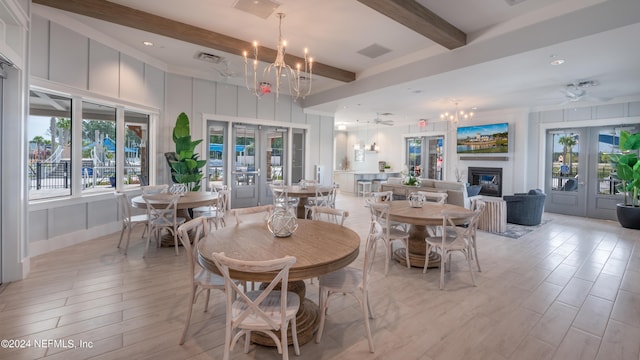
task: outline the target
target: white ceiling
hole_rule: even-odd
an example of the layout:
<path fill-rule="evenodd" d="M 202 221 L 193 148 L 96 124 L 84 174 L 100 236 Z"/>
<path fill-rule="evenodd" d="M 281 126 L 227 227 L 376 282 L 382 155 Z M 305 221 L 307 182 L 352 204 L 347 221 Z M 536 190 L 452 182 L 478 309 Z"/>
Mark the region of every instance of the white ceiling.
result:
<path fill-rule="evenodd" d="M 283 36 L 288 42 L 288 52 L 301 57 L 303 47 L 308 47 L 315 61 L 355 72 L 358 80 L 347 84 L 324 78 L 314 77 L 313 93 L 302 102 L 306 110 L 335 115 L 336 123 L 355 125 L 356 120 L 370 121 L 379 113 L 393 113 L 385 118 L 396 120 L 396 124 L 414 123 L 421 119 L 437 120 L 441 112 L 453 109 L 456 99 L 463 109 L 476 108 L 476 113 L 508 108 L 539 110 L 551 108 L 586 106 L 607 101 L 617 102 L 640 97 L 640 0 L 526 0 L 511 7 L 506 0 L 421 0 L 417 1 L 467 34 L 467 45 L 454 50 L 447 49 L 354 0 L 280 0 L 276 12 L 284 12 Z M 241 57 L 83 16 L 64 13 L 146 56 L 153 57 L 166 71 L 244 85 L 243 64 Z M 248 41 L 257 40 L 261 45 L 276 48 L 278 23 L 274 14 L 265 19 L 234 9 L 235 0 L 181 0 L 178 7 L 174 0 L 113 0 L 112 2 Z M 586 88 L 587 95 L 579 101 L 570 102 L 562 91 L 565 84 L 593 79 L 599 86 Z M 361 55 L 357 51 L 376 43 L 393 51 L 374 60 Z M 202 51 L 223 56 L 227 63 L 211 64 L 194 58 Z M 553 57 L 565 59 L 564 65 L 550 66 Z M 218 70 L 236 73 L 235 77 L 223 78 Z M 142 41 L 154 42 L 154 47 L 144 47 Z"/>

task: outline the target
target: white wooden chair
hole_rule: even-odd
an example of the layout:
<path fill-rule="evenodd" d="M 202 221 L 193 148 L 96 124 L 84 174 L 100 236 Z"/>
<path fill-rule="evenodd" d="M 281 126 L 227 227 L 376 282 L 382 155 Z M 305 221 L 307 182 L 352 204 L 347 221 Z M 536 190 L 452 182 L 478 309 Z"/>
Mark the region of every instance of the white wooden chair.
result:
<path fill-rule="evenodd" d="M 342 225 L 347 217 L 349 216 L 349 212 L 345 210 L 332 208 L 323 206 L 311 206 L 311 218 L 314 220 L 324 221 Z"/>
<path fill-rule="evenodd" d="M 214 225 L 216 229 L 226 226 L 226 212 L 230 190 L 221 190 L 217 192 L 218 197 L 215 203 L 208 206 L 197 207 L 192 209 L 194 217 L 204 217 L 209 220 L 210 224 Z"/>
<path fill-rule="evenodd" d="M 427 248 L 427 253 L 433 248 L 440 252 L 441 257 L 440 272 L 440 290 L 444 289 L 445 282 L 444 275 L 448 265 L 450 270 L 451 253 L 455 252 L 461 252 L 467 260 L 472 283 L 476 287 L 471 261 L 473 256 L 473 240 L 476 231 L 479 218 L 484 207 L 480 206 L 471 213 L 465 211 L 445 210 L 442 211 L 443 219 L 443 228 L 440 236 L 426 238 Z M 426 256 L 423 273 L 426 273 L 430 257 Z M 459 226 L 455 223 L 465 223 L 465 226 Z"/>
<path fill-rule="evenodd" d="M 388 268 L 392 257 L 392 241 L 399 241 L 403 243 L 405 247 L 405 259 L 407 267 L 411 267 L 408 248 L 408 243 L 409 233 L 396 226 L 393 226 L 389 218 L 389 214 L 390 204 L 383 202 L 375 202 L 369 199 L 368 203 L 371 213 L 372 219 L 378 222 L 383 228 L 383 234 L 382 239 L 385 246 L 385 276 L 388 272 Z"/>
<path fill-rule="evenodd" d="M 330 196 L 329 198 L 330 193 L 323 194 L 323 190 L 326 190 L 321 187 L 317 186 L 315 189 L 315 196 L 307 198 L 307 203 L 304 205 L 305 209 L 305 218 L 308 218 L 311 213 L 312 207 L 316 206 L 321 207 L 330 207 Z"/>
<path fill-rule="evenodd" d="M 149 218 L 149 228 L 144 257 L 148 251 L 151 236 L 155 235 L 158 247 L 160 244 L 160 236 L 161 230 L 166 229 L 173 235 L 176 255 L 179 255 L 177 230 L 178 226 L 184 223 L 186 219 L 182 217 L 177 217 L 177 203 L 181 194 L 161 193 L 159 194 L 143 195 L 146 205 Z M 162 205 L 154 204 L 153 200 L 161 200 Z"/>
<path fill-rule="evenodd" d="M 132 229 L 137 225 L 142 224 L 146 226 L 142 236 L 144 237 L 148 229 L 149 218 L 148 213 L 136 215 L 132 215 L 132 209 L 130 200 L 124 192 L 119 191 L 115 191 L 114 194 L 117 200 L 120 211 L 120 215 L 122 216 L 122 228 L 118 245 L 117 247 L 120 248 L 122 244 L 123 236 L 126 229 L 127 231 L 127 236 L 124 248 L 124 255 L 127 255 L 128 248 Z"/>
<path fill-rule="evenodd" d="M 141 186 L 142 191 L 142 195 L 146 195 L 162 193 L 167 193 L 169 190 L 169 185 L 167 184 L 162 184 L 160 185 L 153 185 Z"/>
<path fill-rule="evenodd" d="M 434 202 L 438 204 L 445 204 L 448 197 L 448 193 L 444 193 L 424 191 L 418 191 L 418 194 L 422 195 L 427 202 Z M 427 226 L 428 236 L 437 236 L 440 234 L 439 229 L 442 227 L 438 226 Z"/>
<path fill-rule="evenodd" d="M 316 343 L 320 342 L 323 333 L 328 305 L 328 301 L 331 295 L 339 293 L 342 294 L 349 294 L 355 297 L 360 304 L 365 324 L 365 329 L 371 354 L 375 351 L 369 323 L 369 318 L 373 318 L 373 312 L 369 302 L 369 296 L 368 292 L 371 272 L 375 252 L 376 244 L 383 236 L 383 229 L 381 225 L 375 221 L 372 220 L 365 247 L 364 264 L 363 269 L 359 269 L 351 267 L 344 268 L 320 277 L 319 283 L 320 291 L 320 303 L 319 307 L 320 315 L 320 324 L 316 336 Z"/>
<path fill-rule="evenodd" d="M 291 212 L 295 217 L 296 213 L 296 208 L 300 200 L 299 198 L 293 197 L 289 197 L 287 190 L 283 185 L 282 187 L 278 186 L 271 185 L 271 189 L 273 198 L 273 207 L 281 207 L 286 209 Z"/>
<path fill-rule="evenodd" d="M 435 202 L 439 204 L 445 204 L 447 199 L 448 195 L 447 193 L 432 192 L 426 191 L 418 191 L 417 193 L 425 197 L 425 201 L 431 202 Z"/>
<path fill-rule="evenodd" d="M 270 204 L 268 205 L 264 205 L 252 207 L 244 208 L 239 208 L 231 210 L 231 212 L 234 216 L 237 224 L 239 224 L 249 219 L 255 219 L 257 217 L 252 215 L 260 214 L 263 215 L 261 219 L 262 221 L 266 221 L 273 211 L 274 206 Z"/>
<path fill-rule="evenodd" d="M 265 261 L 245 261 L 229 258 L 223 253 L 212 253 L 213 260 L 225 278 L 226 304 L 226 327 L 223 359 L 228 360 L 232 349 L 241 337 L 245 336 L 244 352 L 248 353 L 251 334 L 252 331 L 259 331 L 269 336 L 274 342 L 283 359 L 288 359 L 287 331 L 290 324 L 295 354 L 300 355 L 299 346 L 296 331 L 296 314 L 300 306 L 300 297 L 295 293 L 287 291 L 289 270 L 296 261 L 295 257 L 287 256 L 283 258 Z M 262 290 L 249 291 L 244 293 L 240 287 L 230 276 L 230 271 L 241 271 L 245 273 L 277 273 L 272 281 Z M 281 331 L 279 339 L 273 331 Z M 279 290 L 274 290 L 277 284 L 281 284 Z"/>
<path fill-rule="evenodd" d="M 475 225 L 475 229 L 473 229 L 471 240 L 472 248 L 472 255 L 475 259 L 478 270 L 478 272 L 482 272 L 479 262 L 477 251 L 477 228 L 479 224 L 479 218 L 481 214 L 485 211 L 486 205 L 485 201 L 479 199 L 475 199 L 472 204 L 472 208 L 475 212 L 479 212 L 478 220 Z"/>
<path fill-rule="evenodd" d="M 182 336 L 180 341 L 180 345 L 184 344 L 190 323 L 193 307 L 200 293 L 206 290 L 206 299 L 204 311 L 207 313 L 211 289 L 225 291 L 224 278 L 200 266 L 197 260 L 198 252 L 198 244 L 200 240 L 206 237 L 210 230 L 209 225 L 209 221 L 203 217 L 198 217 L 183 224 L 178 227 L 178 232 L 180 240 L 187 254 L 188 259 L 191 283 L 191 289 L 186 320 Z"/>

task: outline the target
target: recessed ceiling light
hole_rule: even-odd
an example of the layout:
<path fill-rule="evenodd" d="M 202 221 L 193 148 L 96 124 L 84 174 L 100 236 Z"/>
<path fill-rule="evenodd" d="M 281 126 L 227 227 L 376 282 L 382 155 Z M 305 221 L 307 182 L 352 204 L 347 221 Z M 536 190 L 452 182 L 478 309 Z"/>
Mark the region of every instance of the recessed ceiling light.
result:
<path fill-rule="evenodd" d="M 149 41 L 143 41 L 143 45 L 148 46 L 153 46 L 153 43 Z"/>
<path fill-rule="evenodd" d="M 557 59 L 553 60 L 549 63 L 553 66 L 561 65 L 564 64 L 565 60 L 563 59 Z"/>

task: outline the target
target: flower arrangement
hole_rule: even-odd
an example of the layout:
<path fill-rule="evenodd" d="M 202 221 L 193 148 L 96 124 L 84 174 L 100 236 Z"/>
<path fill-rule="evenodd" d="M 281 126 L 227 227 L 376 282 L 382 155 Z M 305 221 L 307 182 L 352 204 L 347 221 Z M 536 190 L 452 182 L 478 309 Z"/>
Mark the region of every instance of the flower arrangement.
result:
<path fill-rule="evenodd" d="M 409 175 L 409 176 L 405 178 L 404 185 L 413 186 L 419 186 L 421 183 L 420 179 L 412 175 Z"/>

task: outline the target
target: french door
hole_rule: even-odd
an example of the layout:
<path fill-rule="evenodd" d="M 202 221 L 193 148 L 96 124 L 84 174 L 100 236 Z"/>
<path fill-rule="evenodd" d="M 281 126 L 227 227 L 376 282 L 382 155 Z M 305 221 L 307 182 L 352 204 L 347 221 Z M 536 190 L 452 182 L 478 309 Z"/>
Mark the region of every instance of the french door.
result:
<path fill-rule="evenodd" d="M 229 139 L 227 128 L 231 124 L 223 122 L 209 122 L 208 129 L 209 150 L 207 162 L 207 175 L 210 186 L 217 187 L 228 185 L 231 191 L 230 196 L 232 208 L 248 207 L 272 203 L 272 197 L 270 186 L 273 182 L 282 182 L 286 179 L 287 139 L 288 129 L 269 126 L 246 124 L 233 124 Z"/>
<path fill-rule="evenodd" d="M 608 154 L 618 151 L 620 130 L 638 131 L 640 125 L 625 125 L 621 126 L 588 127 L 551 130 L 547 132 L 546 150 L 547 162 L 545 191 L 547 195 L 545 210 L 550 212 L 594 218 L 616 220 L 616 204 L 622 201 L 622 196 L 616 189 L 616 181 L 610 177 L 611 169 Z"/>

